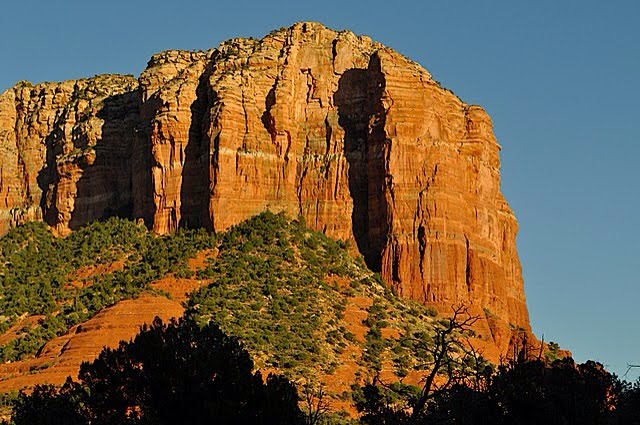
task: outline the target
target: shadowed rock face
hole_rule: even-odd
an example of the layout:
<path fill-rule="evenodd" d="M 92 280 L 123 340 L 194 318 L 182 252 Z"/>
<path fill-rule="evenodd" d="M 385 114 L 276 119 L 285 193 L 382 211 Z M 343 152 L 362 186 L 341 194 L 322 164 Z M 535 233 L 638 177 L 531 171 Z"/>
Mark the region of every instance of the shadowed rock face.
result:
<path fill-rule="evenodd" d="M 60 231 L 67 231 L 83 225 L 89 221 L 114 215 L 131 216 L 131 151 L 135 134 L 133 130 L 138 118 L 137 80 L 130 76 L 104 75 L 90 79 L 33 85 L 23 82 L 0 95 L 0 233 L 5 233 L 9 227 L 28 220 L 42 219 Z"/>
<path fill-rule="evenodd" d="M 42 219 L 63 233 L 96 219 L 116 214 L 142 220 L 157 233 L 168 233 L 181 226 L 222 230 L 267 208 L 305 218 L 308 225 L 335 238 L 353 240 L 369 266 L 401 294 L 445 310 L 460 302 L 471 302 L 475 312 L 487 318 L 479 330 L 503 352 L 508 347 L 513 327 L 530 330 L 516 245 L 517 221 L 500 191 L 499 146 L 492 131 L 492 121 L 481 107 L 468 105 L 437 83 L 424 68 L 390 49 L 347 31 L 337 32 L 315 23 L 300 23 L 267 35 L 261 40 L 233 39 L 208 52 L 169 51 L 154 55 L 138 80 L 123 76 L 100 76 L 84 80 L 34 85 L 22 83 L 0 95 L 0 233 L 25 220 Z"/>

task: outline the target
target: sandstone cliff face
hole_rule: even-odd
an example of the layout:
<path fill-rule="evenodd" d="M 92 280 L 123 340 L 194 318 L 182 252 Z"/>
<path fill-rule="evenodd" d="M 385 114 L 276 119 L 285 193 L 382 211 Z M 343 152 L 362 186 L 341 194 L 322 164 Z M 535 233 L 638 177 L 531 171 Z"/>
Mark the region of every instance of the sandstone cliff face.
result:
<path fill-rule="evenodd" d="M 530 330 L 515 239 L 518 224 L 500 191 L 499 149 L 489 116 L 479 106 L 469 106 L 436 82 L 423 68 L 392 50 L 349 32 L 337 32 L 314 23 L 302 23 L 272 33 L 261 40 L 233 39 L 208 52 L 169 51 L 153 56 L 138 82 L 128 77 L 105 76 L 86 80 L 31 86 L 22 83 L 0 96 L 0 232 L 21 221 L 42 218 L 62 232 L 116 212 L 141 219 L 158 233 L 168 233 L 181 226 L 222 230 L 267 208 L 305 218 L 307 224 L 335 238 L 352 240 L 371 267 L 402 295 L 448 310 L 454 304 L 471 301 L 476 312 L 486 318 L 482 332 L 505 351 L 511 337 L 510 325 Z"/>
<path fill-rule="evenodd" d="M 97 219 L 118 213 L 125 215 L 130 214 L 131 185 L 129 160 L 131 153 L 134 125 L 138 118 L 137 82 L 133 77 L 105 75 L 83 80 L 38 84 L 20 83 L 0 96 L 0 230 L 3 234 L 8 227 L 31 219 L 43 219 L 62 233 Z"/>

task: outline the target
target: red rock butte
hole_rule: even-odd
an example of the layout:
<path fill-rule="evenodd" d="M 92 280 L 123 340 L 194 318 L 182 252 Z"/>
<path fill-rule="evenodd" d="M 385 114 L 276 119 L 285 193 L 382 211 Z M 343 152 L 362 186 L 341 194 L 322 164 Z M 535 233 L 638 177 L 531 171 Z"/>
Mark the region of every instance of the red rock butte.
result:
<path fill-rule="evenodd" d="M 160 235 L 182 227 L 202 227 L 219 232 L 266 209 L 304 218 L 309 226 L 337 239 L 350 239 L 372 269 L 400 294 L 446 311 L 454 305 L 467 302 L 484 320 L 480 330 L 504 354 L 516 330 L 531 332 L 516 245 L 517 222 L 500 189 L 500 147 L 492 131 L 492 120 L 481 107 L 467 104 L 441 85 L 420 65 L 369 38 L 346 31 L 334 31 L 316 23 L 301 23 L 272 32 L 261 40 L 234 38 L 207 52 L 168 51 L 154 55 L 139 78 L 111 74 L 57 83 L 20 83 L 0 95 L 0 234 L 27 220 L 43 220 L 63 235 L 93 220 L 115 215 L 141 220 Z"/>

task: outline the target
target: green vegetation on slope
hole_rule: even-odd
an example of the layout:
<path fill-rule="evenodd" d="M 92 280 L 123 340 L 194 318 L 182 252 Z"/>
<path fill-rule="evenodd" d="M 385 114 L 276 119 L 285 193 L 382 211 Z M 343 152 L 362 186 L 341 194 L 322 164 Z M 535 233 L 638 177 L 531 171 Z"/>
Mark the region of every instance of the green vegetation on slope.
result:
<path fill-rule="evenodd" d="M 227 334 L 237 336 L 252 355 L 257 368 L 265 370 L 280 370 L 289 378 L 301 383 L 317 383 L 341 369 L 340 379 L 369 379 L 384 370 L 400 379 L 415 371 L 422 373 L 432 360 L 424 347 L 430 345 L 438 322 L 433 311 L 417 303 L 397 297 L 384 284 L 379 276 L 367 269 L 361 257 L 355 258 L 348 253 L 346 243 L 333 240 L 281 215 L 265 212 L 215 237 L 203 231 L 179 231 L 170 236 L 154 237 L 144 228 L 126 220 L 114 219 L 88 226 L 63 239 L 55 239 L 43 225 L 33 223 L 13 231 L 0 241 L 0 261 L 8 266 L 0 278 L 5 330 L 24 315 L 45 317 L 36 327 L 24 329 L 20 337 L 0 348 L 0 361 L 16 360 L 35 353 L 44 343 L 97 313 L 100 309 L 149 289 L 149 283 L 170 273 L 187 277 L 193 274 L 186 266 L 186 260 L 202 250 L 216 248 L 217 255 L 195 277 L 205 281 L 205 286 L 191 294 L 186 304 L 186 317 L 204 326 L 213 322 Z M 83 285 L 71 285 L 82 267 L 110 264 L 115 261 L 123 262 L 122 269 L 87 277 Z M 344 382 L 347 393 L 331 393 L 329 397 L 349 397 L 348 382 Z"/>
<path fill-rule="evenodd" d="M 238 336 L 253 355 L 258 367 L 283 369 L 290 378 L 307 380 L 316 378 L 321 374 L 332 374 L 344 361 L 343 354 L 348 346 L 357 347 L 356 362 L 361 372 L 374 375 L 386 360 L 394 366 L 397 377 L 404 377 L 410 369 L 420 368 L 423 362 L 417 358 L 410 344 L 402 336 L 415 335 L 429 339 L 433 312 L 419 304 L 396 297 L 382 282 L 378 276 L 367 269 L 362 260 L 352 258 L 345 248 L 345 243 L 335 241 L 322 234 L 308 229 L 300 222 L 286 220 L 284 216 L 265 212 L 228 230 L 222 237 L 218 254 L 205 269 L 199 272 L 199 277 L 212 279 L 210 284 L 191 294 L 185 314 L 202 324 L 213 321 L 229 334 Z M 367 331 L 364 343 L 357 340 L 345 318 L 345 308 L 356 299 L 369 301 L 368 318 L 362 323 Z M 383 338 L 383 332 L 400 336 Z"/>
<path fill-rule="evenodd" d="M 28 316 L 43 316 L 35 326 L 28 325 L 19 332 L 19 337 L 0 347 L 0 362 L 14 361 L 35 353 L 49 340 L 64 333 L 71 327 L 88 319 L 104 308 L 124 299 L 134 298 L 149 287 L 150 282 L 170 272 L 183 272 L 186 268 L 186 261 L 200 250 L 212 247 L 215 243 L 215 238 L 203 231 L 179 231 L 168 237 L 155 237 L 143 227 L 126 220 L 114 218 L 103 222 L 96 222 L 73 233 L 67 238 L 55 238 L 43 223 L 30 223 L 12 230 L 0 240 L 0 334 L 4 333 L 21 318 Z M 80 289 L 71 282 L 77 278 L 76 273 L 82 267 L 113 263 L 116 259 L 124 262 L 123 269 L 87 278 Z"/>
<path fill-rule="evenodd" d="M 444 373 L 454 379 L 451 385 L 432 392 L 424 405 L 417 403 L 422 389 L 401 382 L 414 371 L 423 376 L 432 365 L 448 319 L 433 318 L 434 313 L 422 305 L 396 297 L 360 259 L 349 256 L 345 246 L 280 215 L 266 212 L 228 230 L 218 238 L 201 231 L 181 231 L 166 237 L 154 237 L 144 228 L 119 218 L 91 225 L 64 239 L 55 239 L 43 225 L 31 223 L 0 239 L 0 331 L 5 332 L 23 316 L 44 316 L 36 326 L 24 330 L 19 338 L 0 347 L 1 360 L 14 360 L 35 352 L 42 344 L 105 307 L 148 289 L 150 282 L 169 273 L 191 276 L 185 260 L 203 249 L 217 248 L 217 254 L 197 276 L 208 284 L 189 296 L 185 320 L 166 326 L 157 323 L 143 331 L 136 341 L 102 353 L 96 362 L 82 367 L 81 380 L 88 385 L 99 385 L 89 391 L 80 384 L 69 383 L 61 388 L 42 386 L 32 396 L 12 394 L 0 395 L 0 417 L 15 408 L 17 423 L 39 423 L 71 413 L 72 423 L 115 413 L 127 417 L 143 406 L 149 414 L 138 423 L 158 423 L 177 412 L 180 418 L 183 392 L 196 407 L 185 411 L 195 417 L 208 413 L 198 407 L 204 401 L 217 401 L 233 383 L 204 396 L 189 393 L 208 388 L 183 384 L 167 372 L 196 373 L 191 378 L 211 378 L 211 372 L 197 374 L 196 368 L 203 365 L 201 356 L 217 355 L 206 348 L 193 358 L 158 355 L 164 343 L 173 341 L 177 347 L 198 348 L 189 338 L 195 335 L 206 340 L 226 334 L 237 336 L 259 369 L 277 369 L 299 384 L 319 382 L 349 361 L 356 370 L 352 394 L 329 394 L 333 397 L 352 396 L 363 423 L 517 423 L 550 423 L 560 418 L 567 423 L 628 423 L 637 417 L 640 384 L 622 383 L 593 361 L 577 366 L 570 358 L 551 362 L 521 360 L 492 369 L 481 359 L 461 367 L 460 374 L 447 368 L 457 362 L 447 361 Z M 121 261 L 123 269 L 86 278 L 83 285 L 71 285 L 80 268 Z M 262 385 L 243 350 L 242 358 L 221 368 L 225 372 L 239 365 L 260 394 Z M 294 389 L 286 380 L 272 380 L 274 390 L 284 390 L 286 405 L 296 412 Z M 241 412 L 250 415 L 271 407 L 273 400 Z M 160 395 L 151 390 L 166 387 L 178 383 L 177 389 Z M 157 360 L 179 360 L 179 371 Z M 168 331 L 176 340 L 156 338 Z M 122 370 L 139 377 L 123 380 Z M 184 333 L 172 333 L 183 326 L 189 329 Z M 122 381 L 134 386 L 124 392 Z M 552 356 L 557 350 L 557 344 L 550 344 Z M 160 386 L 154 379 L 169 380 Z M 135 397 L 148 396 L 141 404 Z M 136 351 L 137 346 L 146 344 L 147 348 Z M 243 389 L 237 395 L 252 395 Z M 168 407 L 170 414 L 157 413 Z M 465 360 L 454 351 L 448 354 Z M 324 423 L 332 423 L 326 414 Z"/>

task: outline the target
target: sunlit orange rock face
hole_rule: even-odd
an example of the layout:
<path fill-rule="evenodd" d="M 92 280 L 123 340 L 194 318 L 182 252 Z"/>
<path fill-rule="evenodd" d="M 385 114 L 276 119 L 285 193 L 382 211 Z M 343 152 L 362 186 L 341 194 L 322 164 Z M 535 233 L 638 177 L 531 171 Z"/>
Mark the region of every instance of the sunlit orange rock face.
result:
<path fill-rule="evenodd" d="M 42 219 L 63 233 L 96 219 L 116 214 L 142 220 L 157 233 L 168 233 L 179 227 L 204 227 L 218 232 L 266 209 L 304 217 L 308 225 L 337 239 L 351 239 L 370 267 L 400 294 L 437 307 L 444 312 L 463 302 L 484 319 L 479 330 L 503 354 L 517 328 L 530 332 L 520 265 L 515 244 L 518 223 L 500 191 L 499 150 L 489 115 L 480 107 L 467 104 L 439 85 L 424 68 L 385 46 L 347 31 L 336 32 L 316 23 L 301 23 L 271 33 L 261 40 L 233 39 L 208 52 L 167 51 L 153 56 L 141 77 L 101 76 L 90 79 L 33 86 L 22 83 L 0 95 L 0 233 L 23 220 Z"/>

